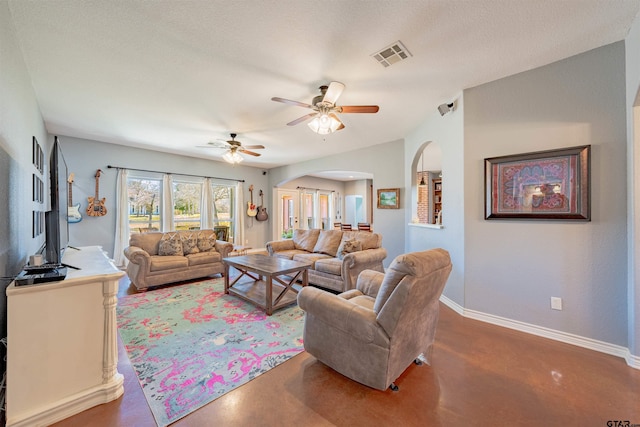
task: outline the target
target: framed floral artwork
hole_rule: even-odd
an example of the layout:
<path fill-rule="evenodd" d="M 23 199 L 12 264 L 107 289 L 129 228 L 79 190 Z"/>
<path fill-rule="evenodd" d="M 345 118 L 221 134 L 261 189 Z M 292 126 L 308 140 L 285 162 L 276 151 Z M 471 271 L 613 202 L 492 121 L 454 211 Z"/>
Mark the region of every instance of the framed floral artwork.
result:
<path fill-rule="evenodd" d="M 485 158 L 485 219 L 545 219 L 590 221 L 590 145 L 489 158 Z"/>

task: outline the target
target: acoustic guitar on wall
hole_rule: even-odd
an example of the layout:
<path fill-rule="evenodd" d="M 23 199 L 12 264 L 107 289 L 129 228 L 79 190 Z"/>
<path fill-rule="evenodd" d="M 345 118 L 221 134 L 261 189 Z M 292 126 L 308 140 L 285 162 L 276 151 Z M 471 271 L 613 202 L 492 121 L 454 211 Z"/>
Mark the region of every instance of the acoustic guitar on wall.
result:
<path fill-rule="evenodd" d="M 247 213 L 247 215 L 251 217 L 255 217 L 257 214 L 257 208 L 255 204 L 253 202 L 253 185 L 250 185 L 249 189 L 251 200 L 250 202 L 247 202 L 248 206 Z"/>
<path fill-rule="evenodd" d="M 105 198 L 99 199 L 99 178 L 102 171 L 98 169 L 95 176 L 96 181 L 95 188 L 95 197 L 88 197 L 88 201 L 89 203 L 86 211 L 87 215 L 92 216 L 103 216 L 107 214 L 107 210 L 105 204 Z"/>
<path fill-rule="evenodd" d="M 265 206 L 264 208 L 263 196 L 263 192 L 264 191 L 260 190 L 259 195 L 261 200 L 260 205 L 257 209 L 258 211 L 256 217 L 257 221 L 264 221 L 268 219 L 268 216 L 267 211 Z"/>
<path fill-rule="evenodd" d="M 81 221 L 82 217 L 79 210 L 81 205 L 78 203 L 74 205 L 72 201 L 72 185 L 74 181 L 74 173 L 70 173 L 67 181 L 68 183 L 68 202 L 67 223 L 76 223 Z"/>

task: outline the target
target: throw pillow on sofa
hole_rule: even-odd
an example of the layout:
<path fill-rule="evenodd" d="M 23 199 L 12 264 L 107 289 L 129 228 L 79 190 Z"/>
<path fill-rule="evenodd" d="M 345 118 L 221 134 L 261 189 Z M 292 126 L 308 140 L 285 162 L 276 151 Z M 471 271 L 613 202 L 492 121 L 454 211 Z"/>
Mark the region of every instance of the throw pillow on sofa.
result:
<path fill-rule="evenodd" d="M 299 249 L 304 250 L 308 252 L 313 252 L 315 244 L 316 244 L 320 231 L 319 229 L 295 229 L 293 235 L 292 239 L 294 244 L 295 249 Z"/>
<path fill-rule="evenodd" d="M 199 232 L 197 238 L 197 245 L 200 252 L 206 252 L 215 251 L 215 247 L 216 235 L 211 232 L 207 233 L 203 232 Z"/>
<path fill-rule="evenodd" d="M 363 231 L 357 231 L 344 231 L 343 240 L 348 240 L 353 239 L 357 240 L 362 243 L 362 250 L 372 249 L 376 248 L 381 247 L 381 243 L 379 241 L 380 235 L 376 233 L 369 232 Z"/>
<path fill-rule="evenodd" d="M 196 234 L 191 233 L 189 234 L 183 234 L 181 237 L 183 250 L 183 254 L 185 255 L 199 253 L 200 251 L 198 247 L 198 239 Z"/>
<path fill-rule="evenodd" d="M 317 241 L 313 249 L 313 253 L 321 253 L 329 255 L 335 257 L 339 246 L 341 242 L 342 235 L 342 231 L 338 230 L 321 230 Z"/>
<path fill-rule="evenodd" d="M 338 259 L 342 260 L 346 254 L 355 252 L 362 251 L 362 243 L 354 239 L 350 240 L 343 240 L 340 245 L 338 249 L 337 254 Z"/>
<path fill-rule="evenodd" d="M 177 233 L 165 233 L 162 237 L 159 243 L 159 247 L 158 254 L 162 256 L 184 256 L 183 249 L 181 238 L 180 238 Z"/>

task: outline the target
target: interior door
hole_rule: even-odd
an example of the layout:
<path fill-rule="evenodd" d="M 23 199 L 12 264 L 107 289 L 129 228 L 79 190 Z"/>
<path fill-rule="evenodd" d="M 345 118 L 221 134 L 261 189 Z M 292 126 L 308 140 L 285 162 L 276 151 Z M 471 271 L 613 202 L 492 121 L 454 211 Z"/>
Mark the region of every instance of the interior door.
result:
<path fill-rule="evenodd" d="M 302 209 L 300 214 L 302 219 L 301 226 L 300 228 L 307 229 L 318 228 L 316 223 L 317 219 L 317 215 L 316 208 L 317 205 L 316 200 L 316 191 L 308 189 L 301 192 L 301 199 L 303 204 Z"/>
<path fill-rule="evenodd" d="M 286 230 L 299 228 L 299 192 L 295 190 L 277 189 L 277 198 L 278 214 L 276 223 L 276 227 L 274 239 L 276 240 L 281 238 Z"/>
<path fill-rule="evenodd" d="M 365 207 L 363 201 L 363 197 L 360 195 L 346 195 L 345 198 L 345 219 L 344 223 L 350 224 L 355 228 L 359 222 L 365 222 Z"/>
<path fill-rule="evenodd" d="M 318 221 L 317 219 L 318 228 L 325 230 L 329 230 L 332 226 L 331 221 L 332 215 L 332 199 L 330 191 L 324 191 L 320 190 L 318 193 L 317 215 Z"/>

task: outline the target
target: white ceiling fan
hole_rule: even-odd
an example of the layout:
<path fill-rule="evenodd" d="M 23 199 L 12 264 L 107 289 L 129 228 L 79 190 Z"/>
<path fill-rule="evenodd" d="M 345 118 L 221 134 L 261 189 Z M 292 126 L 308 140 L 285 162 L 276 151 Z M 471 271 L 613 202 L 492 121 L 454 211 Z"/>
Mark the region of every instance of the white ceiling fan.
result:
<path fill-rule="evenodd" d="M 228 163 L 240 163 L 243 159 L 240 153 L 257 157 L 262 154 L 248 150 L 262 149 L 266 148 L 262 145 L 247 145 L 243 146 L 241 142 L 236 140 L 237 133 L 230 133 L 231 140 L 223 141 L 211 141 L 206 144 L 208 145 L 197 146 L 204 148 L 218 148 L 227 149 L 227 152 L 222 156 Z"/>
<path fill-rule="evenodd" d="M 376 105 L 350 106 L 339 106 L 335 104 L 345 87 L 343 83 L 332 81 L 328 86 L 324 85 L 319 87 L 321 94 L 313 98 L 311 104 L 290 100 L 278 97 L 270 98 L 274 101 L 297 106 L 314 110 L 315 111 L 286 124 L 289 126 L 293 126 L 309 119 L 313 119 L 307 125 L 315 132 L 321 134 L 328 134 L 346 128 L 337 115 L 341 113 L 377 113 L 380 107 Z"/>

